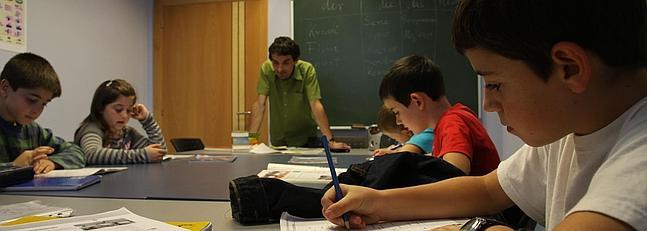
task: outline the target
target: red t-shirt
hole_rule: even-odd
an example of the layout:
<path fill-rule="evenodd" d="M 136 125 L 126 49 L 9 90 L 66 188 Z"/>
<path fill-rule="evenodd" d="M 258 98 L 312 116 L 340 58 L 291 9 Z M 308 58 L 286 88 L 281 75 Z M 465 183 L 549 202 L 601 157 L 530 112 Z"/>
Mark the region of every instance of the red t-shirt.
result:
<path fill-rule="evenodd" d="M 478 176 L 487 174 L 496 169 L 500 161 L 497 150 L 488 135 L 485 129 L 475 114 L 467 107 L 461 104 L 456 104 L 442 114 L 434 129 L 435 137 L 433 143 L 432 154 L 440 159 L 445 153 L 454 152 L 465 154 L 471 161 L 471 170 L 469 175 Z"/>

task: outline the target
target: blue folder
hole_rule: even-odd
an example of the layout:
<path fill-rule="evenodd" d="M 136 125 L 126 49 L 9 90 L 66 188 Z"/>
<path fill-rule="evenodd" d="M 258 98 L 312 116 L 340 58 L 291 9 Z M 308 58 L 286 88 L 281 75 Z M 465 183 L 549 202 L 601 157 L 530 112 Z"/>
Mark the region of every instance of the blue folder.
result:
<path fill-rule="evenodd" d="M 101 181 L 101 175 L 89 175 L 91 176 L 77 177 L 58 177 L 54 178 L 36 177 L 30 181 L 10 186 L 4 188 L 0 188 L 1 191 L 54 191 L 77 190 L 83 188 Z"/>

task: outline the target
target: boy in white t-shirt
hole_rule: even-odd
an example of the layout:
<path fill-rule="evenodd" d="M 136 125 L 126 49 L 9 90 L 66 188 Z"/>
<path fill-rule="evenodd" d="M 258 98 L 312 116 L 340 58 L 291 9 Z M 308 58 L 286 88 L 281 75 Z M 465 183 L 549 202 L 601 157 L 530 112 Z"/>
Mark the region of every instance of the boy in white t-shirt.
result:
<path fill-rule="evenodd" d="M 610 1 L 606 0 L 577 1 L 573 0 L 463 0 L 457 7 L 453 29 L 454 47 L 468 58 L 474 70 L 485 82 L 484 108 L 488 111 L 497 112 L 503 125 L 527 144 L 502 163 L 497 170 L 481 177 L 461 177 L 421 186 L 380 191 L 362 187 L 342 185 L 344 198 L 335 204 L 334 190 L 329 190 L 322 199 L 324 217 L 336 224 L 343 224 L 341 215 L 350 211 L 350 222 L 353 228 L 380 221 L 483 216 L 493 214 L 515 205 L 548 230 L 647 230 L 647 113 L 647 17 L 645 0 Z M 472 219 L 461 230 L 511 230 L 487 219 Z M 442 230 L 458 230 L 459 226 L 448 226 Z"/>

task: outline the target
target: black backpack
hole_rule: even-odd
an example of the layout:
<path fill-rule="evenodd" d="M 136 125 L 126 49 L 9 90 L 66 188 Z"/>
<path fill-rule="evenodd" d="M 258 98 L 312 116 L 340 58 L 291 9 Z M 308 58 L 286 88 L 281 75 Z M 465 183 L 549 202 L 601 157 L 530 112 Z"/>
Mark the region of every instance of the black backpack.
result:
<path fill-rule="evenodd" d="M 255 175 L 242 177 L 232 180 L 229 185 L 232 213 L 233 218 L 240 223 L 248 225 L 272 223 L 279 221 L 282 212 L 288 212 L 293 215 L 306 218 L 322 218 L 320 199 L 325 191 L 332 187 L 331 183 L 322 189 L 303 187 L 297 186 L 274 178 L 260 178 Z M 412 186 L 435 182 L 454 177 L 464 175 L 462 171 L 441 159 L 424 155 L 404 152 L 377 157 L 373 160 L 351 165 L 346 172 L 339 174 L 339 181 L 344 184 L 359 185 L 377 189 L 386 189 Z"/>

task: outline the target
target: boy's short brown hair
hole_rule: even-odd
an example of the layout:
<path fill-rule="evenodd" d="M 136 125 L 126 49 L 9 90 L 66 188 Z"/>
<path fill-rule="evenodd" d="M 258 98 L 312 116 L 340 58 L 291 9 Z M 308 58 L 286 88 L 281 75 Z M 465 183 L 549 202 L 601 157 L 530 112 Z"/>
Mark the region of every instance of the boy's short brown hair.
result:
<path fill-rule="evenodd" d="M 558 42 L 565 41 L 575 43 L 600 57 L 606 65 L 629 69 L 647 67 L 647 21 L 645 0 L 591 0 L 587 1 L 565 0 L 461 0 L 455 11 L 452 34 L 455 48 L 463 54 L 467 49 L 478 48 L 488 50 L 510 59 L 525 61 L 529 68 L 546 81 L 552 70 L 551 48 Z"/>
<path fill-rule="evenodd" d="M 391 98 L 405 106 L 409 106 L 410 102 L 410 94 L 416 92 L 423 92 L 434 101 L 440 99 L 445 93 L 444 79 L 439 67 L 430 59 L 423 56 L 412 55 L 401 58 L 396 61 L 382 80 L 379 90 L 379 95 L 382 100 Z"/>
<path fill-rule="evenodd" d="M 11 58 L 5 65 L 0 75 L 0 79 L 8 81 L 8 82 L 14 91 L 20 88 L 29 89 L 42 88 L 49 91 L 53 94 L 53 98 L 60 97 L 61 93 L 61 87 L 58 76 L 54 69 L 48 61 L 42 57 L 32 53 L 21 53 Z"/>

